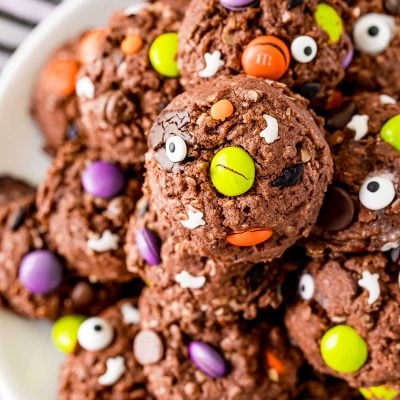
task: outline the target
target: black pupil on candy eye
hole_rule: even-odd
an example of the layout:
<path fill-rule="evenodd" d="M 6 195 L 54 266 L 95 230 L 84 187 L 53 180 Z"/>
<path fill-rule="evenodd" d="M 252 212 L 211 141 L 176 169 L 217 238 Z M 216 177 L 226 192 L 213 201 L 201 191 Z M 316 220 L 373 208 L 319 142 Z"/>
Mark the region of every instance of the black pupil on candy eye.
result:
<path fill-rule="evenodd" d="M 368 34 L 373 37 L 378 35 L 379 33 L 379 28 L 375 26 L 371 26 L 368 30 Z"/>
<path fill-rule="evenodd" d="M 368 192 L 369 191 L 371 192 L 374 193 L 378 191 L 380 186 L 379 187 L 379 183 L 375 181 L 373 181 L 371 182 L 367 185 Z"/>
<path fill-rule="evenodd" d="M 304 292 L 305 290 L 305 286 L 303 283 L 300 287 L 300 292 Z"/>
<path fill-rule="evenodd" d="M 176 148 L 174 143 L 170 143 L 169 146 L 169 150 L 171 153 L 175 152 L 175 150 Z"/>
<path fill-rule="evenodd" d="M 102 330 L 102 326 L 98 325 L 95 325 L 94 328 L 95 331 L 98 332 Z"/>
<path fill-rule="evenodd" d="M 308 56 L 312 54 L 312 48 L 309 46 L 308 46 L 304 48 L 304 51 L 305 55 L 306 55 Z"/>

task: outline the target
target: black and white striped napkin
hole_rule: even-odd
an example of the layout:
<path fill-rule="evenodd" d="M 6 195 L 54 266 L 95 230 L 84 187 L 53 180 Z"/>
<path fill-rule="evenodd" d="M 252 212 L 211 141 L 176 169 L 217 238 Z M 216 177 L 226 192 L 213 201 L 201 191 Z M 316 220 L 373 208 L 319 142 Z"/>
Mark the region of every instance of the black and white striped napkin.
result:
<path fill-rule="evenodd" d="M 31 29 L 37 25 L 42 19 L 46 17 L 61 0 L 0 0 L 0 71 L 4 66 L 8 59 L 29 33 Z"/>

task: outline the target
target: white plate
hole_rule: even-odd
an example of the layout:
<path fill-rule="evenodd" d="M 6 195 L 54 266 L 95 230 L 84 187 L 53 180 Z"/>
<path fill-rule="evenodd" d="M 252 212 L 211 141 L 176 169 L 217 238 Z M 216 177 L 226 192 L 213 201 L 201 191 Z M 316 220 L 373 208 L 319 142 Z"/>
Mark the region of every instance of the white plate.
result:
<path fill-rule="evenodd" d="M 89 28 L 104 25 L 113 10 L 131 5 L 139 0 L 67 0 L 60 6 L 30 35 L 12 58 L 0 76 L 0 174 L 9 173 L 26 179 L 35 184 L 41 183 L 50 160 L 41 152 L 41 138 L 29 115 L 29 106 L 31 90 L 39 70 L 52 51 L 64 41 L 77 35 Z M 63 357 L 53 348 L 50 338 L 50 325 L 46 323 L 26 321 L 2 310 L 0 316 L 0 400 L 56 400 L 56 392 L 58 367 Z"/>

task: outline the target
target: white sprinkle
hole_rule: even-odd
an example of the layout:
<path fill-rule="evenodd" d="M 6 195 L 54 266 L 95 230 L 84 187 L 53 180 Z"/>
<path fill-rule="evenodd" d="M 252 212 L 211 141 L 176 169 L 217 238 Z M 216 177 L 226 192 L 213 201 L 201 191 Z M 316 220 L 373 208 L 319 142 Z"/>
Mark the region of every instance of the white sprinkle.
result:
<path fill-rule="evenodd" d="M 190 206 L 189 205 L 188 215 L 188 219 L 186 220 L 182 220 L 180 221 L 182 225 L 188 229 L 196 229 L 197 227 L 205 225 L 205 222 L 203 218 L 204 215 L 203 212 L 197 210 Z"/>
<path fill-rule="evenodd" d="M 127 303 L 126 303 L 121 306 L 121 311 L 123 318 L 124 323 L 127 324 L 132 324 L 136 325 L 140 323 L 140 313 L 138 309 L 131 304 Z"/>
<path fill-rule="evenodd" d="M 400 246 L 400 243 L 398 242 L 387 242 L 382 246 L 380 250 L 383 252 L 386 252 L 391 250 L 396 249 Z"/>
<path fill-rule="evenodd" d="M 369 116 L 367 115 L 354 115 L 350 121 L 346 126 L 349 129 L 354 131 L 355 133 L 355 140 L 359 140 L 363 138 L 368 132 L 368 126 Z"/>
<path fill-rule="evenodd" d="M 110 230 L 105 230 L 100 237 L 92 232 L 89 232 L 89 238 L 87 242 L 88 247 L 92 250 L 98 252 L 104 252 L 112 250 L 116 250 L 120 247 L 118 245 L 119 241 L 119 237 L 117 234 L 113 234 Z"/>
<path fill-rule="evenodd" d="M 158 334 L 151 330 L 141 330 L 136 336 L 134 340 L 133 351 L 134 349 L 134 355 L 137 361 L 142 365 L 147 365 L 156 363 L 161 360 L 164 352 L 163 344 Z"/>
<path fill-rule="evenodd" d="M 182 288 L 193 289 L 199 289 L 203 287 L 204 286 L 206 282 L 206 277 L 202 276 L 197 277 L 192 275 L 188 272 L 187 271 L 183 271 L 175 275 L 175 280 Z"/>
<path fill-rule="evenodd" d="M 103 375 L 99 377 L 98 381 L 101 385 L 106 386 L 110 386 L 114 384 L 122 377 L 126 370 L 125 361 L 122 356 L 117 356 L 119 357 L 111 358 L 107 359 L 106 364 L 106 371 Z"/>
<path fill-rule="evenodd" d="M 394 98 L 385 94 L 382 94 L 379 96 L 380 102 L 383 105 L 392 104 L 396 104 L 397 102 Z"/>
<path fill-rule="evenodd" d="M 82 98 L 93 99 L 95 96 L 95 87 L 92 81 L 87 77 L 83 77 L 78 80 L 76 84 L 76 93 L 78 97 Z"/>
<path fill-rule="evenodd" d="M 269 115 L 265 114 L 263 116 L 267 124 L 267 126 L 260 134 L 260 136 L 265 139 L 266 143 L 271 144 L 277 140 L 279 139 L 279 125 L 277 119 Z"/>
<path fill-rule="evenodd" d="M 124 15 L 127 16 L 135 15 L 141 11 L 141 10 L 146 9 L 150 6 L 150 3 L 149 3 L 145 1 L 139 1 L 139 2 L 128 7 L 124 10 Z"/>
<path fill-rule="evenodd" d="M 358 280 L 358 285 L 363 288 L 369 292 L 368 304 L 371 305 L 380 297 L 380 295 L 379 274 L 375 273 L 376 274 L 372 274 L 368 271 L 363 271 L 362 275 L 362 279 Z"/>
<path fill-rule="evenodd" d="M 203 70 L 199 71 L 199 76 L 203 78 L 207 78 L 212 77 L 217 73 L 219 69 L 225 65 L 221 52 L 218 50 L 212 53 L 208 53 L 208 52 L 204 54 L 205 63 L 205 67 Z"/>

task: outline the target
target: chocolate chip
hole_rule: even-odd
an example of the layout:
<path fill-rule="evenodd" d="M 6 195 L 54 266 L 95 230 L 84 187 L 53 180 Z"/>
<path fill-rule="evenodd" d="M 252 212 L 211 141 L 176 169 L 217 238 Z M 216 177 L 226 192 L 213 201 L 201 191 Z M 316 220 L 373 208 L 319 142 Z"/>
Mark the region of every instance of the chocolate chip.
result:
<path fill-rule="evenodd" d="M 316 82 L 311 82 L 304 85 L 297 89 L 298 93 L 304 97 L 308 99 L 312 99 L 316 97 L 318 95 L 320 88 L 320 84 Z"/>
<path fill-rule="evenodd" d="M 254 291 L 261 285 L 265 270 L 265 264 L 261 263 L 257 263 L 259 264 L 255 264 L 252 268 L 247 274 L 246 278 L 251 290 Z"/>
<path fill-rule="evenodd" d="M 292 186 L 298 183 L 299 180 L 302 174 L 304 169 L 304 165 L 302 164 L 298 164 L 287 168 L 283 171 L 282 175 L 277 178 L 272 182 L 271 186 L 274 187 L 278 187 L 282 188 Z"/>
<path fill-rule="evenodd" d="M 385 0 L 384 4 L 387 11 L 393 14 L 397 14 L 396 15 L 400 14 L 400 0 Z"/>
<path fill-rule="evenodd" d="M 75 306 L 76 307 L 83 307 L 89 305 L 94 299 L 94 293 L 93 289 L 89 283 L 85 282 L 80 282 L 75 285 L 75 286 L 72 291 L 71 295 L 71 299 Z"/>
<path fill-rule="evenodd" d="M 336 130 L 345 128 L 347 124 L 356 112 L 356 105 L 353 103 L 347 103 L 342 107 L 333 115 L 327 118 L 326 128 L 331 131 L 336 131 Z"/>
<path fill-rule="evenodd" d="M 72 140 L 78 137 L 79 133 L 77 128 L 75 124 L 75 123 L 72 122 L 68 127 L 67 132 L 67 136 L 68 140 Z"/>
<path fill-rule="evenodd" d="M 354 203 L 351 197 L 344 189 L 335 186 L 329 187 L 329 189 L 325 197 L 324 203 L 318 218 L 317 224 L 320 228 L 333 231 L 338 231 L 346 228 L 353 220 L 355 210 Z"/>
<path fill-rule="evenodd" d="M 11 225 L 11 230 L 14 231 L 18 230 L 22 225 L 24 223 L 25 217 L 25 211 L 24 207 L 20 206 L 18 210 Z"/>
<path fill-rule="evenodd" d="M 304 0 L 289 0 L 288 5 L 288 10 L 290 10 L 302 4 L 303 2 L 304 4 Z"/>

